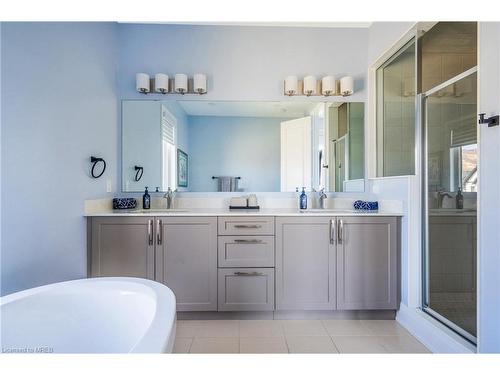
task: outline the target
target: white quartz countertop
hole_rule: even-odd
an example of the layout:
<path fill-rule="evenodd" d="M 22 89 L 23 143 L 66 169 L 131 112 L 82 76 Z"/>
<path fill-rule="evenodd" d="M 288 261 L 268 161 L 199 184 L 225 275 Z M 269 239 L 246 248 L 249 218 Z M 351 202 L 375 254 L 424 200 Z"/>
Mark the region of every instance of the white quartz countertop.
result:
<path fill-rule="evenodd" d="M 92 212 L 88 212 L 83 216 L 90 217 L 117 216 L 115 217 L 142 216 L 220 216 L 312 216 L 403 216 L 402 212 L 380 211 L 361 211 L 342 209 L 323 209 L 301 210 L 285 208 L 278 208 L 254 210 L 236 209 L 231 210 L 220 208 L 221 209 L 213 208 L 205 209 L 195 208 L 177 209 L 153 209 L 145 210 L 141 209 L 125 210 L 104 210 Z"/>

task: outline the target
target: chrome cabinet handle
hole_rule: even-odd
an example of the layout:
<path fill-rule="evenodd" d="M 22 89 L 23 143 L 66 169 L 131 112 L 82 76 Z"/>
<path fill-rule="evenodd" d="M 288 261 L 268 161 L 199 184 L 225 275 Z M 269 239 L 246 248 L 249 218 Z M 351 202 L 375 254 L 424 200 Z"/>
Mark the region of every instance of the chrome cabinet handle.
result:
<path fill-rule="evenodd" d="M 234 226 L 236 227 L 234 228 L 254 229 L 261 228 L 261 225 L 252 225 L 242 224 L 238 224 Z"/>
<path fill-rule="evenodd" d="M 148 220 L 148 242 L 150 246 L 153 245 L 153 220 Z"/>
<path fill-rule="evenodd" d="M 156 231 L 157 239 L 157 245 L 161 245 L 162 243 L 162 220 L 157 220 L 157 227 Z"/>
<path fill-rule="evenodd" d="M 261 276 L 264 274 L 260 272 L 234 272 L 234 275 L 237 276 Z"/>
<path fill-rule="evenodd" d="M 243 239 L 235 239 L 234 241 L 235 243 L 248 244 L 253 244 L 262 243 L 263 241 L 259 239 L 253 239 L 249 240 Z"/>
<path fill-rule="evenodd" d="M 343 242 L 343 221 L 342 218 L 339 222 L 338 239 L 338 244 L 342 244 Z"/>
<path fill-rule="evenodd" d="M 336 235 L 335 230 L 336 232 L 336 219 L 331 219 L 330 222 L 330 244 L 335 244 Z"/>

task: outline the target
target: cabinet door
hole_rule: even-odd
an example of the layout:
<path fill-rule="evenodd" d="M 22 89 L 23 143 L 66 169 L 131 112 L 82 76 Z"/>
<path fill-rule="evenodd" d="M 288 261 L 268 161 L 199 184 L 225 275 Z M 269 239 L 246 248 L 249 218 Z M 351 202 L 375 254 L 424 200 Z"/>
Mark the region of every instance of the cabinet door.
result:
<path fill-rule="evenodd" d="M 219 297 L 218 299 L 219 311 L 270 311 L 274 310 L 274 268 L 228 268 L 226 269 L 219 269 L 218 274 L 218 287 Z"/>
<path fill-rule="evenodd" d="M 308 310 L 331 310 L 336 308 L 335 289 L 335 245 L 331 243 L 331 218 L 325 217 L 278 217 L 276 221 L 276 310 L 287 310 L 299 309 Z"/>
<path fill-rule="evenodd" d="M 93 217 L 91 223 L 91 254 L 90 277 L 109 276 L 138 277 L 143 278 L 154 279 L 155 269 L 153 231 L 153 217 Z"/>
<path fill-rule="evenodd" d="M 156 279 L 171 288 L 177 298 L 177 311 L 217 311 L 217 218 L 213 217 L 157 217 L 155 223 L 157 230 L 155 240 L 157 248 L 157 266 Z"/>
<path fill-rule="evenodd" d="M 397 309 L 398 282 L 397 251 L 398 247 L 397 218 L 393 217 L 339 217 L 337 221 L 338 225 L 337 258 L 337 309 L 342 310 L 375 309 Z"/>

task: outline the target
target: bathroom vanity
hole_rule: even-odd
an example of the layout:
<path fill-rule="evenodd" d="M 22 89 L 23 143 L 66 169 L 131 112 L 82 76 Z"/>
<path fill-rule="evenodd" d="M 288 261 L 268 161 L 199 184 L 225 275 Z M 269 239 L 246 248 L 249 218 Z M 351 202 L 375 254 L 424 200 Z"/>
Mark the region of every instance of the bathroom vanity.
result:
<path fill-rule="evenodd" d="M 106 211 L 88 215 L 89 276 L 130 276 L 151 279 L 168 285 L 176 295 L 178 312 L 249 312 L 397 310 L 399 298 L 399 216 L 391 211 L 365 213 L 348 209 L 317 209 L 302 211 L 290 208 L 234 211 L 226 209 L 179 208 L 123 211 Z M 293 191 L 306 187 L 310 207 L 319 207 L 311 190 L 331 192 L 364 192 L 364 103 L 349 102 L 227 102 L 172 100 L 122 100 L 122 194 L 142 192 L 145 186 L 154 187 L 157 193 L 171 191 L 172 186 L 178 187 L 189 208 L 198 193 L 206 194 L 221 207 L 229 206 L 215 192 L 266 193 L 264 206 L 277 207 L 276 200 L 286 207 L 297 207 Z M 170 207 L 162 202 L 156 206 Z M 239 183 L 222 183 L 226 180 Z"/>
<path fill-rule="evenodd" d="M 239 311 L 342 310 L 396 310 L 399 302 L 399 282 L 400 220 L 398 215 L 327 210 L 302 213 L 296 210 L 283 209 L 241 213 L 222 210 L 200 210 L 171 212 L 159 211 L 113 212 L 88 215 L 89 259 L 89 276 L 128 276 L 152 279 L 168 285 L 176 295 L 178 311 Z"/>

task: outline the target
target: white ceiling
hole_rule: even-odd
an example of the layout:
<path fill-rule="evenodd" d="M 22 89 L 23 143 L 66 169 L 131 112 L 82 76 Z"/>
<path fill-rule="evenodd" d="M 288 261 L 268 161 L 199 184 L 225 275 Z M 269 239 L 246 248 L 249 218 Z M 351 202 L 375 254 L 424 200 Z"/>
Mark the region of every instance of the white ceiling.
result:
<path fill-rule="evenodd" d="M 118 22 L 121 23 L 138 23 L 149 24 L 194 25 L 221 26 L 254 26 L 261 27 L 295 27 L 318 28 L 369 28 L 372 24 L 372 22 Z"/>
<path fill-rule="evenodd" d="M 177 103 L 183 108 L 187 115 L 192 116 L 216 116 L 239 117 L 265 117 L 294 118 L 306 116 L 320 103 L 308 102 L 259 102 L 251 101 L 247 102 L 239 101 L 178 101 Z"/>

